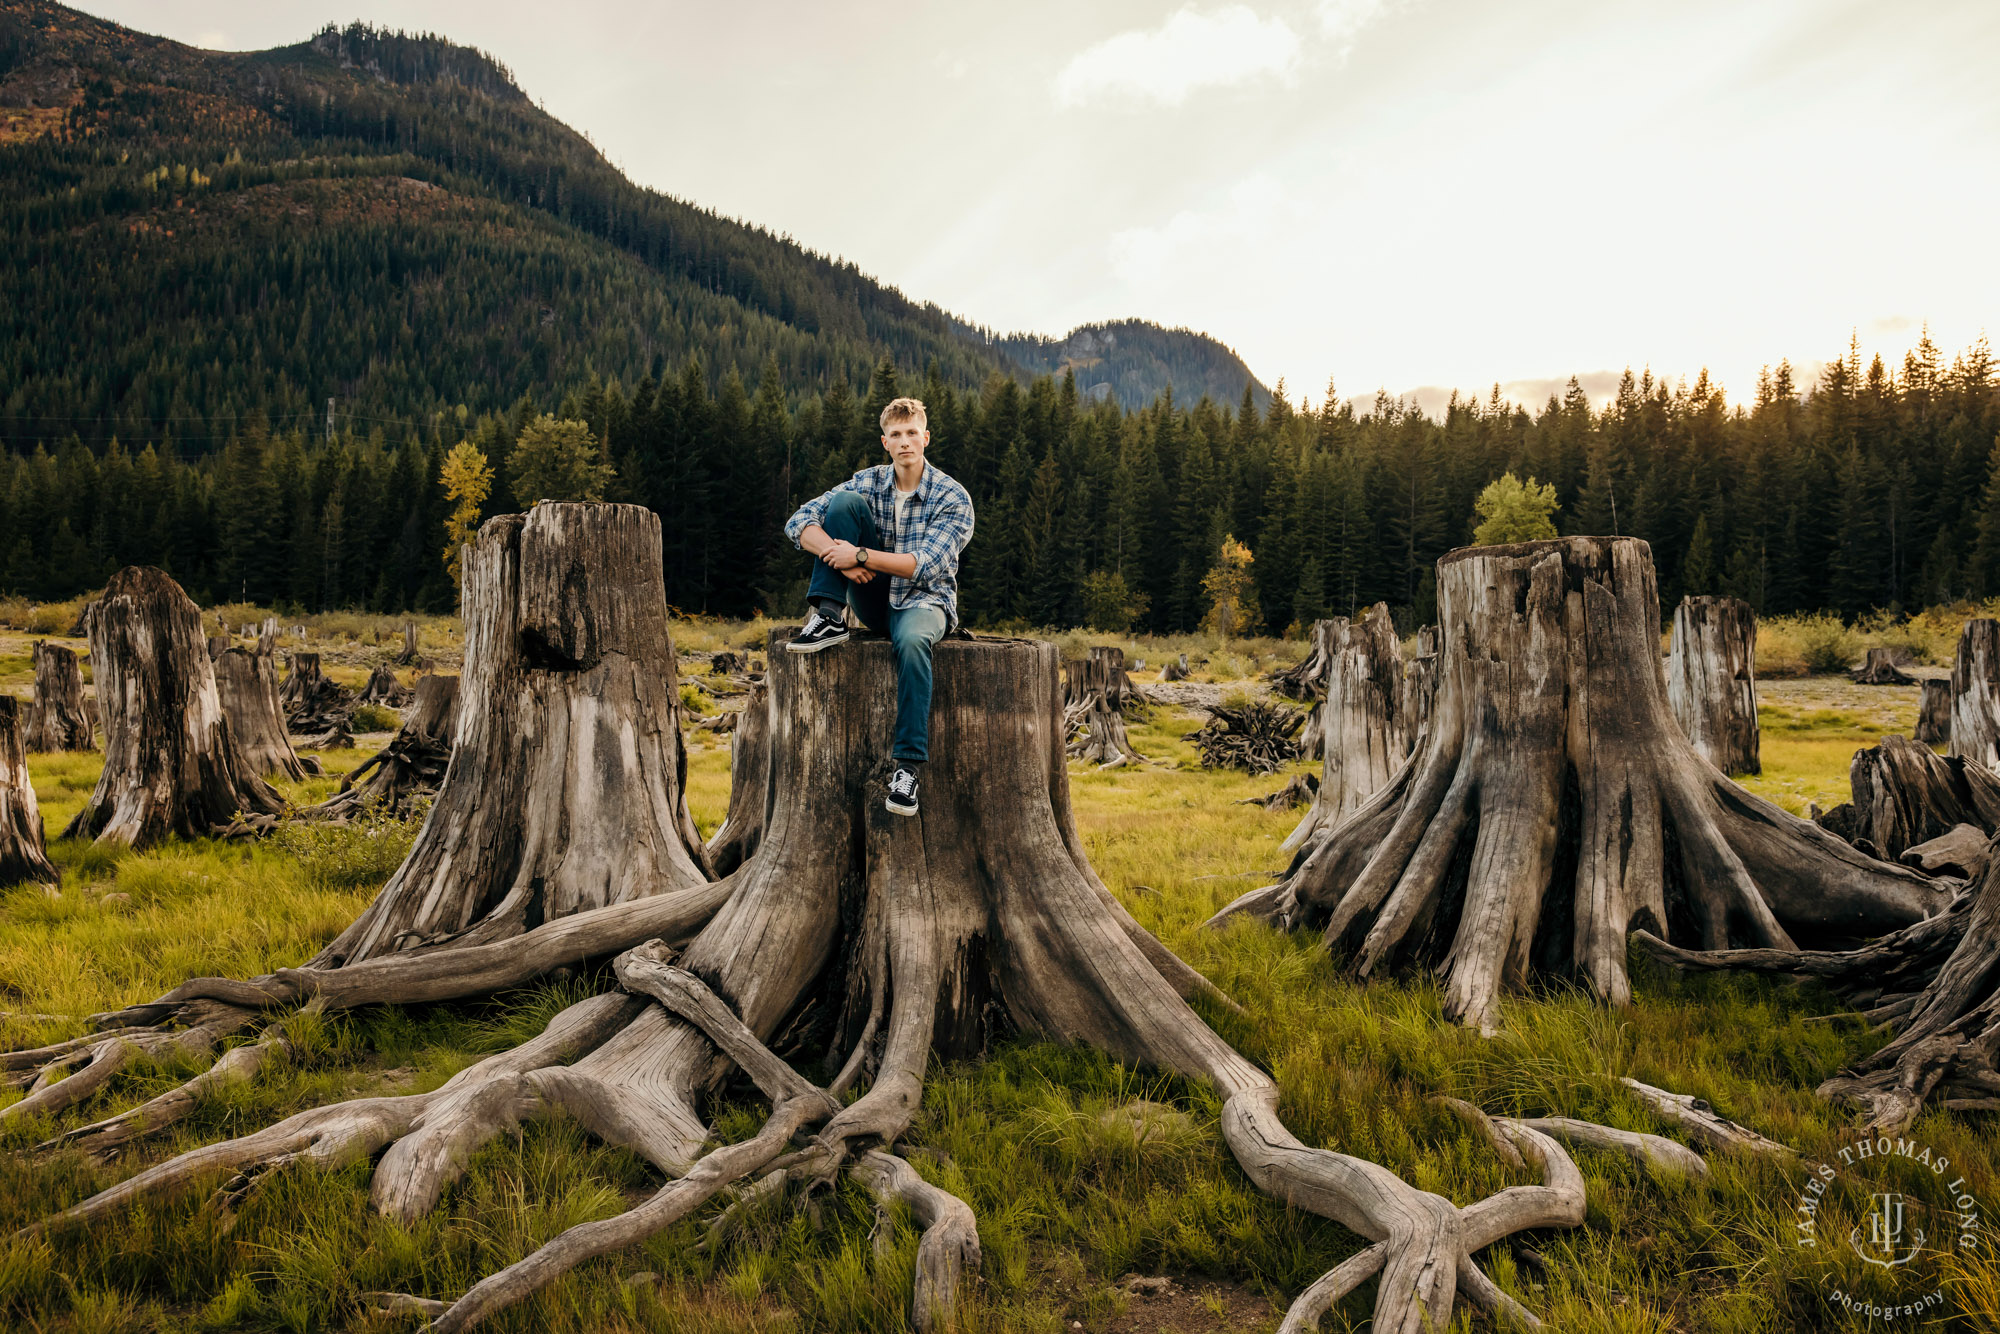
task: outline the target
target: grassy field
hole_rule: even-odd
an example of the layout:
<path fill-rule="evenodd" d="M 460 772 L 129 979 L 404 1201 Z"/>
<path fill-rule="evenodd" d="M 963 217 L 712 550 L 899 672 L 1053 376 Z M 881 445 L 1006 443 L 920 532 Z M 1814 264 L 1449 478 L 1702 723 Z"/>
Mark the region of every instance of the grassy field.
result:
<path fill-rule="evenodd" d="M 1639 971 L 1637 1003 L 1616 1013 L 1560 988 L 1510 1001 L 1503 1036 L 1487 1041 L 1440 1022 L 1437 993 L 1420 979 L 1357 986 L 1309 938 L 1244 926 L 1216 935 L 1199 926 L 1216 908 L 1275 869 L 1295 816 L 1232 803 L 1284 781 L 1202 772 L 1181 736 L 1193 719 L 1164 709 L 1130 736 L 1159 765 L 1072 775 L 1091 863 L 1133 913 L 1246 1007 L 1210 1020 L 1280 1079 L 1285 1121 L 1306 1141 L 1364 1155 L 1463 1203 L 1520 1180 L 1430 1099 L 1448 1093 L 1500 1112 L 1568 1115 L 1672 1135 L 1616 1087 L 1620 1074 L 1707 1098 L 1725 1113 L 1816 1158 L 1846 1142 L 1845 1118 L 1812 1096 L 1814 1084 L 1879 1042 L 1820 991 L 1724 977 L 1683 982 Z M 1222 1148 L 1212 1093 L 1063 1046 L 1017 1040 L 972 1065 L 934 1068 L 911 1141 L 938 1151 L 918 1166 L 977 1210 L 986 1260 L 973 1318 L 981 1331 L 1271 1330 L 1289 1297 L 1360 1246 L 1354 1235 L 1257 1194 Z M 414 1329 L 416 1319 L 365 1314 L 357 1294 L 386 1289 L 449 1297 L 573 1223 L 614 1213 L 653 1189 L 651 1169 L 556 1120 L 487 1147 L 433 1216 L 406 1230 L 369 1211 L 366 1167 L 281 1173 L 227 1222 L 195 1191 L 135 1210 L 117 1227 L 0 1247 L 0 1325 L 31 1331 Z M 133 857 L 57 842 L 62 889 L 0 892 L 0 1038 L 21 1047 L 77 1034 L 78 1016 L 156 994 L 189 974 L 253 974 L 303 960 L 356 914 L 400 859 L 414 826 L 295 834 L 259 845 L 187 844 Z M 1790 1240 L 1802 1166 L 1719 1155 L 1707 1183 L 1654 1179 L 1620 1158 L 1578 1150 L 1591 1201 L 1585 1227 L 1506 1243 L 1481 1257 L 1492 1274 L 1559 1330 L 1780 1331 L 1857 1326 L 1825 1297 L 1945 1290 L 1948 1330 L 2000 1326 L 2000 1272 L 1989 1257 L 1951 1266 L 1928 1256 L 1889 1276 L 1840 1246 L 1801 1251 Z M 801 1207 L 763 1213 L 713 1247 L 701 1218 L 577 1272 L 491 1325 L 511 1332 L 903 1330 L 916 1237 L 903 1223 L 878 1250 L 873 1206 L 845 1187 Z M 124 1076 L 99 1104 L 57 1120 L 0 1129 L 0 1233 L 11 1232 L 171 1151 L 262 1126 L 293 1110 L 362 1091 L 431 1089 L 479 1056 L 519 1041 L 598 979 L 582 977 L 468 1005 L 283 1016 L 295 1054 L 260 1084 L 219 1097 L 168 1139 L 112 1166 L 20 1153 L 57 1130 L 138 1102 L 192 1072 L 150 1068 Z M 1916 692 L 1809 679 L 1765 689 L 1764 775 L 1750 785 L 1796 809 L 1842 799 L 1851 751 L 1915 720 Z M 1990 1120 L 1931 1112 L 1912 1132 L 1988 1191 L 2000 1159 Z M 52 830 L 78 810 L 95 777 L 96 757 L 37 757 L 33 775 Z M 727 802 L 727 746 L 698 733 L 688 763 L 690 800 L 704 833 L 718 824 Z M 1145 1137 L 1102 1113 L 1142 1096 L 1186 1113 Z M 1838 1197 L 1821 1227 L 1844 1236 L 1868 1203 Z M 1166 1296 L 1129 1295 L 1116 1285 L 1128 1273 L 1172 1277 Z M 1365 1329 L 1369 1287 L 1327 1321 L 1327 1328 Z M 756 1108 L 721 1108 L 717 1127 L 732 1139 L 755 1128 Z M 359 750 L 327 756 L 335 773 L 364 758 Z M 299 787 L 303 799 L 331 789 L 331 777 Z"/>

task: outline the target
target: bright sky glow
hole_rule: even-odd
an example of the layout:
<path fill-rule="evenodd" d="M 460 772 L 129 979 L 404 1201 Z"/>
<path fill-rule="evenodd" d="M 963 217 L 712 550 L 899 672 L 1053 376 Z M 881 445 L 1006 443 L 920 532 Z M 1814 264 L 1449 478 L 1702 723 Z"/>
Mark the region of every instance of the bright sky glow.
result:
<path fill-rule="evenodd" d="M 1496 380 L 1533 402 L 1574 373 L 1598 387 L 1625 365 L 1689 379 L 1706 365 L 1738 400 L 1779 357 L 1809 368 L 1845 349 L 1850 334 L 1896 363 L 1924 324 L 1952 352 L 2000 321 L 2000 266 L 1992 239 L 2000 204 L 2000 7 L 1989 0 L 1860 3 L 1855 0 L 1509 0 L 1250 0 L 1246 3 L 798 3 L 577 0 L 561 8 L 486 0 L 348 0 L 338 12 L 293 0 L 85 0 L 88 11 L 195 44 L 243 49 L 300 41 L 329 17 L 440 32 L 495 53 L 550 111 L 584 132 L 639 182 L 782 232 L 988 327 L 1060 333 L 1079 323 L 1131 315 L 1205 330 L 1240 351 L 1261 378 L 1317 398 L 1333 376 L 1343 396 L 1452 385 L 1483 394 Z"/>

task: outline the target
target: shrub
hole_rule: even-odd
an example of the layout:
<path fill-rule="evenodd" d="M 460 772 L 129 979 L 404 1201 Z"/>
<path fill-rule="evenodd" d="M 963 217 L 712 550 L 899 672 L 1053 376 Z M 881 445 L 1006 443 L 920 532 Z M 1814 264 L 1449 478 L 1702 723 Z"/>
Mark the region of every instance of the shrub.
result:
<path fill-rule="evenodd" d="M 357 733 L 395 731 L 400 728 L 402 720 L 396 710 L 377 704 L 362 704 L 355 709 L 350 719 L 351 729 Z"/>
<path fill-rule="evenodd" d="M 272 845 L 296 858 L 311 883 L 325 889 L 350 889 L 382 884 L 403 862 L 428 812 L 429 800 L 421 800 L 402 818 L 391 817 L 377 807 L 353 823 L 343 824 L 294 820 L 284 823 L 272 836 Z"/>
<path fill-rule="evenodd" d="M 683 707 L 689 712 L 696 715 L 704 715 L 716 708 L 714 700 L 703 691 L 699 685 L 690 682 L 680 685 L 680 699 Z"/>

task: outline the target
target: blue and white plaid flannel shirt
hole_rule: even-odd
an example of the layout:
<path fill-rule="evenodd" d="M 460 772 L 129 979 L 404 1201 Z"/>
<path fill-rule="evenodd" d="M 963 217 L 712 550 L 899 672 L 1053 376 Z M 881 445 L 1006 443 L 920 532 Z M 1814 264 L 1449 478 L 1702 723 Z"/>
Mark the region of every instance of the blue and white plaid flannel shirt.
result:
<path fill-rule="evenodd" d="M 897 553 L 914 554 L 917 564 L 912 577 L 891 576 L 890 606 L 899 610 L 922 604 L 940 607 L 953 627 L 959 622 L 956 607 L 958 558 L 974 532 L 974 513 L 970 496 L 960 483 L 928 462 L 916 492 L 906 504 L 904 529 L 899 532 L 895 520 L 894 465 L 880 465 L 858 471 L 849 481 L 801 505 L 785 525 L 785 534 L 797 547 L 806 526 L 822 524 L 830 498 L 841 491 L 854 491 L 867 501 L 879 532 Z"/>

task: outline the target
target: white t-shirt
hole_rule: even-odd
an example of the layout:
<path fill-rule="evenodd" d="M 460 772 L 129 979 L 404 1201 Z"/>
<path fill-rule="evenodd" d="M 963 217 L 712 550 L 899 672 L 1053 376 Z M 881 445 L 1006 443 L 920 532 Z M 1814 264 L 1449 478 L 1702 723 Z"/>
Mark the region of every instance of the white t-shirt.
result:
<path fill-rule="evenodd" d="M 896 532 L 891 539 L 901 546 L 901 537 L 905 529 L 905 514 L 908 503 L 916 493 L 915 488 L 908 492 L 897 488 L 894 492 L 894 516 Z"/>

